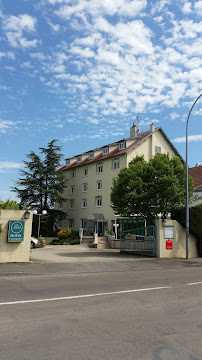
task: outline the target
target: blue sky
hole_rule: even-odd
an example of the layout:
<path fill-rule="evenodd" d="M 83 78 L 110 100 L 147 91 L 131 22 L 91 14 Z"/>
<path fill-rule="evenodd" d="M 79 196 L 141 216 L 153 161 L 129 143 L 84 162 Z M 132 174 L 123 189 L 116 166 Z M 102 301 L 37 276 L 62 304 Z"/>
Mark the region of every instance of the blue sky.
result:
<path fill-rule="evenodd" d="M 141 132 L 148 130 L 150 123 L 154 122 L 156 126 L 161 126 L 185 159 L 185 137 L 186 119 L 193 103 L 202 91 L 201 81 L 202 77 L 201 57 L 202 53 L 202 39 L 200 35 L 202 30 L 202 1 L 177 0 L 161 0 L 157 1 L 137 0 L 0 0 L 0 166 L 0 197 L 5 200 L 10 196 L 13 200 L 15 196 L 10 190 L 14 180 L 18 179 L 19 173 L 27 154 L 32 150 L 38 152 L 38 147 L 45 147 L 51 139 L 57 138 L 65 158 L 129 136 L 129 130 L 138 115 Z M 202 97 L 192 112 L 189 128 L 189 166 L 193 166 L 198 162 L 202 162 Z"/>

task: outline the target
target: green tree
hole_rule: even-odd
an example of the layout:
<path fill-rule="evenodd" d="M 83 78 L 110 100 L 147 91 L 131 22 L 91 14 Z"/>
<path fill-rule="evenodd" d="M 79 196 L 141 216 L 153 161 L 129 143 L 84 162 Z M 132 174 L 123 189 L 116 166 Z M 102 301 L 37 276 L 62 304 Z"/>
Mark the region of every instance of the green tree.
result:
<path fill-rule="evenodd" d="M 156 215 L 160 213 L 166 216 L 173 208 L 177 208 L 181 206 L 185 203 L 186 195 L 186 170 L 179 157 L 169 158 L 169 154 L 158 154 L 148 162 L 145 161 L 143 156 L 138 156 L 130 163 L 128 168 L 122 169 L 118 175 L 118 179 L 114 181 L 111 194 L 112 207 L 116 213 L 125 216 L 138 215 L 151 221 Z M 189 177 L 189 198 L 192 198 L 194 188 L 192 179 Z"/>
<path fill-rule="evenodd" d="M 18 201 L 10 200 L 10 198 L 8 199 L 5 201 L 4 201 L 0 199 L 0 209 L 11 210 L 19 210 L 20 208 L 18 203 L 16 202 Z"/>
<path fill-rule="evenodd" d="M 12 189 L 17 195 L 20 200 L 20 206 L 25 206 L 31 209 L 36 209 L 41 214 L 43 210 L 47 210 L 48 214 L 54 217 L 54 221 L 67 217 L 63 211 L 54 209 L 55 203 L 62 203 L 66 200 L 63 197 L 64 188 L 66 187 L 65 180 L 62 172 L 58 172 L 57 170 L 60 166 L 60 161 L 62 158 L 62 154 L 60 154 L 61 147 L 56 145 L 57 140 L 53 140 L 48 144 L 47 148 L 40 148 L 40 155 L 35 154 L 32 150 L 27 156 L 29 160 L 24 162 L 25 168 L 20 170 L 20 174 L 21 176 L 19 180 L 14 182 L 16 185 Z"/>

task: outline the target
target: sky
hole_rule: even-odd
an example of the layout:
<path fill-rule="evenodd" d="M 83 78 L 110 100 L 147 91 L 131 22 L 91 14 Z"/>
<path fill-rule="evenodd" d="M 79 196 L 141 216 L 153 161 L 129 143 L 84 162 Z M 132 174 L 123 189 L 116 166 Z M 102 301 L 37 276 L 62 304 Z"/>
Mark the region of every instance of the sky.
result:
<path fill-rule="evenodd" d="M 27 159 L 26 155 L 32 150 L 38 154 L 40 147 L 46 147 L 51 140 L 57 139 L 64 155 L 64 159 L 129 136 L 131 126 L 137 119 L 141 131 L 147 131 L 152 121 L 156 126 L 161 126 L 185 160 L 186 121 L 192 104 L 202 92 L 201 82 L 202 78 L 201 58 L 202 52 L 202 1 L 175 0 L 17 0 L 0 0 L 0 199 L 15 199 L 15 194 L 11 192 L 11 188 L 20 175 L 19 170 L 23 168 L 23 161 Z M 202 163 L 202 96 L 194 107 L 189 120 L 189 166 L 193 167 L 197 162 Z"/>

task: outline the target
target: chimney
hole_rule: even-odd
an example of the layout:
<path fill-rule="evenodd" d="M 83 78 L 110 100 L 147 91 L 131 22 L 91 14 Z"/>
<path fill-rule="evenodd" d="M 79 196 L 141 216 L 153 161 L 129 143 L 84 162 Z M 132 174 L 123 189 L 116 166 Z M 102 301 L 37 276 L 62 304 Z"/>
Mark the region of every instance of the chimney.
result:
<path fill-rule="evenodd" d="M 152 123 L 150 126 L 150 131 L 151 133 L 154 132 L 155 128 L 155 125 Z"/>
<path fill-rule="evenodd" d="M 138 128 L 134 122 L 133 125 L 130 129 L 130 138 L 134 139 L 138 137 Z"/>

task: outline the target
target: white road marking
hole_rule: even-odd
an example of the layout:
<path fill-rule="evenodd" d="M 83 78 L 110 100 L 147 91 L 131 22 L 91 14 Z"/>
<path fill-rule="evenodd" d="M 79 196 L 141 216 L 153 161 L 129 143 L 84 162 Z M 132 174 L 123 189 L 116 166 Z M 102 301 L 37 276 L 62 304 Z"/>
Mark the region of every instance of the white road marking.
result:
<path fill-rule="evenodd" d="M 8 302 L 4 302 L 0 303 L 0 306 L 7 305 L 12 305 L 21 304 L 32 303 L 43 302 L 56 301 L 65 300 L 76 299 L 92 297 L 103 296 L 119 294 L 123 294 L 130 293 L 147 291 L 158 290 L 171 288 L 173 286 L 165 286 L 163 287 L 147 288 L 139 289 L 127 290 L 123 291 L 119 291 L 103 293 L 88 294 L 72 296 L 63 297 L 53 298 L 42 299 L 28 300 L 24 300 Z"/>
<path fill-rule="evenodd" d="M 189 286 L 192 285 L 197 285 L 202 284 L 202 282 L 196 282 L 195 283 L 191 283 L 185 284 Z"/>

